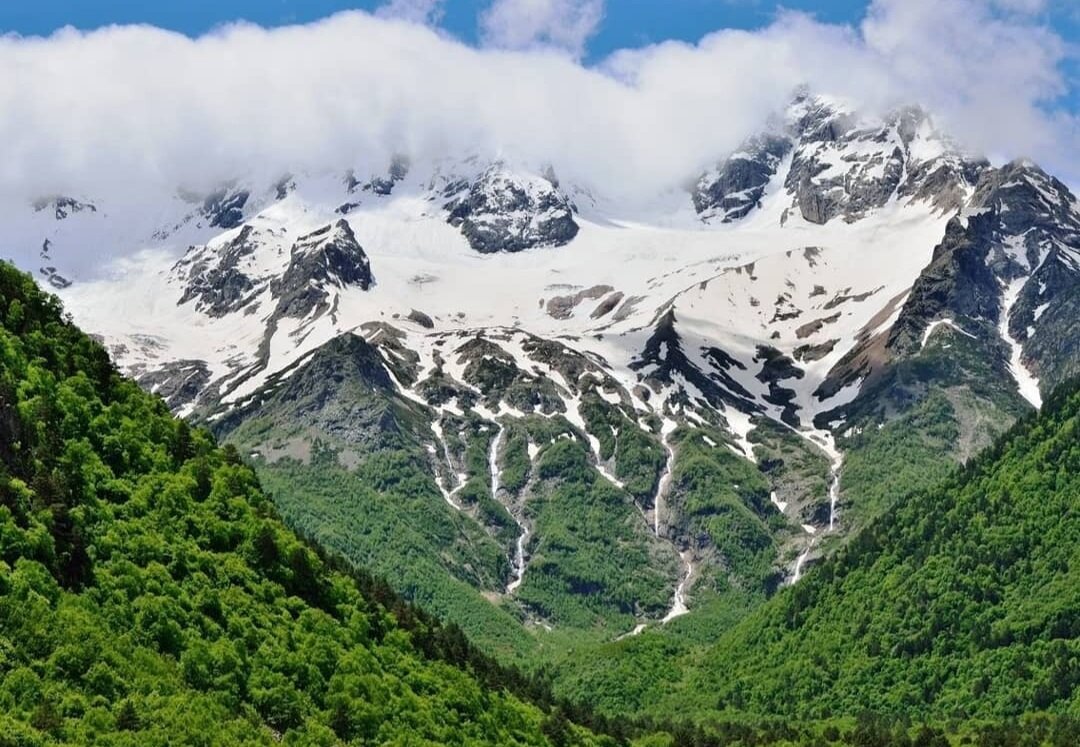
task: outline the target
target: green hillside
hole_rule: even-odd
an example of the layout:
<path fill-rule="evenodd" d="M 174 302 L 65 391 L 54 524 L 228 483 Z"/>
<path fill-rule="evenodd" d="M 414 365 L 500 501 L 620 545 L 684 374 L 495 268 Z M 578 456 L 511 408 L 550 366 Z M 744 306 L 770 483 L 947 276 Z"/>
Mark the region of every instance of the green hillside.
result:
<path fill-rule="evenodd" d="M 1076 745 L 1080 733 L 1080 384 L 1062 386 L 1039 415 L 1025 418 L 992 448 L 942 483 L 899 502 L 795 586 L 783 590 L 712 639 L 697 625 L 647 631 L 636 638 L 568 653 L 574 665 L 560 673 L 558 661 L 551 661 L 562 702 L 589 702 L 611 718 L 554 706 L 543 675 L 523 676 L 474 648 L 456 626 L 444 626 L 372 577 L 310 547 L 283 525 L 252 472 L 233 450 L 171 416 L 162 403 L 116 373 L 103 349 L 63 318 L 59 304 L 6 264 L 0 266 L 0 745 L 290 745 L 617 745 L 841 745 L 914 747 L 954 745 Z M 593 724 L 613 736 L 598 737 L 573 722 Z"/>
<path fill-rule="evenodd" d="M 513 671 L 501 669 L 471 647 L 456 628 L 442 626 L 366 576 L 338 572 L 282 525 L 252 474 L 232 450 L 217 448 L 209 436 L 171 417 L 163 404 L 117 374 L 103 349 L 64 319 L 57 301 L 40 293 L 30 278 L 4 264 L 0 266 L 0 745 L 94 744 L 159 745 L 504 744 L 508 745 L 603 744 L 603 740 L 508 693 L 533 686 Z"/>
<path fill-rule="evenodd" d="M 681 714 L 700 719 L 766 716 L 801 722 L 854 718 L 864 713 L 938 724 L 1014 723 L 1030 714 L 1047 713 L 1062 732 L 1047 744 L 1079 744 L 1080 686 L 1080 383 L 1064 384 L 1037 415 L 1026 417 L 992 447 L 942 483 L 900 502 L 804 579 L 754 611 L 710 647 L 689 652 L 650 635 L 599 652 L 559 685 L 565 693 L 586 697 L 604 710 Z M 1031 728 L 1023 741 L 985 741 L 989 744 L 1043 744 Z"/>
<path fill-rule="evenodd" d="M 938 487 L 901 503 L 793 590 L 744 622 L 710 653 L 695 680 L 711 694 L 702 706 L 808 717 L 873 710 L 936 719 L 1006 719 L 1043 710 L 1080 715 L 1080 489 L 1080 386 L 1064 386 L 1046 405 L 1043 415 L 1024 420 L 1010 435 Z"/>

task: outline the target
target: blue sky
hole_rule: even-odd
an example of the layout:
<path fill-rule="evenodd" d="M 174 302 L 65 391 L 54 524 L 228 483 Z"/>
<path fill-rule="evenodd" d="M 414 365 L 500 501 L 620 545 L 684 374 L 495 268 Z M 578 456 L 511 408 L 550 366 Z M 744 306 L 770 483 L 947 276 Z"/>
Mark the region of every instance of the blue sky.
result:
<path fill-rule="evenodd" d="M 377 0 L 350 3 L 339 0 L 190 0 L 160 0 L 154 3 L 143 0 L 17 0 L 0 4 L 0 29 L 25 34 L 43 35 L 67 24 L 86 29 L 114 23 L 148 23 L 196 36 L 224 22 L 243 19 L 269 26 L 312 21 L 341 10 L 354 8 L 372 10 L 382 3 Z M 777 3 L 761 0 L 617 0 L 607 4 L 604 23 L 589 49 L 597 57 L 614 49 L 669 39 L 696 40 L 709 31 L 723 27 L 755 28 L 767 24 L 775 12 Z M 477 16 L 489 3 L 483 0 L 447 0 L 442 26 L 469 42 L 476 38 Z M 827 21 L 857 21 L 865 11 L 866 0 L 785 0 L 784 7 L 811 11 Z"/>
<path fill-rule="evenodd" d="M 242 19 L 269 26 L 313 21 L 341 10 L 357 8 L 372 11 L 381 1 L 349 2 L 339 0 L 173 0 L 10 0 L 0 4 L 0 30 L 27 35 L 45 35 L 67 24 L 86 29 L 117 23 L 148 23 L 196 36 L 222 23 Z M 756 28 L 768 24 L 779 6 L 810 12 L 823 21 L 855 23 L 863 17 L 868 0 L 785 0 L 781 4 L 772 0 L 615 0 L 606 4 L 604 23 L 590 45 L 590 56 L 601 57 L 613 50 L 669 39 L 695 41 L 710 31 L 720 28 Z M 476 40 L 477 15 L 490 3 L 484 0 L 446 0 L 442 26 L 467 42 Z M 1075 0 L 1051 0 L 1046 18 L 1067 40 L 1080 44 L 1080 9 Z"/>

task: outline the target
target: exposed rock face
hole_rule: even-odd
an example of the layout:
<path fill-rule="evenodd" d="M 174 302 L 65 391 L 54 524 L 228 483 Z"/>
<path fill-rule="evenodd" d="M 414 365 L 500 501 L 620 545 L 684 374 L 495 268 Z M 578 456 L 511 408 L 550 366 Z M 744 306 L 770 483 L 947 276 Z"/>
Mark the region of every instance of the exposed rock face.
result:
<path fill-rule="evenodd" d="M 794 355 L 795 359 L 803 363 L 810 363 L 822 359 L 831 353 L 839 341 L 837 340 L 828 340 L 826 342 L 814 345 L 809 344 L 796 347 L 794 351 Z"/>
<path fill-rule="evenodd" d="M 386 196 L 390 195 L 395 185 L 406 178 L 409 170 L 409 163 L 407 159 L 399 156 L 394 158 L 385 176 L 374 177 L 365 187 L 375 194 L 382 196 Z"/>
<path fill-rule="evenodd" d="M 271 327 L 281 317 L 305 318 L 314 313 L 323 313 L 331 307 L 330 297 L 334 289 L 357 287 L 366 291 L 373 285 L 374 279 L 368 258 L 347 222 L 341 219 L 297 240 L 285 256 L 282 236 L 246 225 L 231 239 L 222 244 L 194 247 L 174 266 L 173 270 L 184 285 L 179 304 L 194 302 L 196 310 L 216 319 L 238 312 L 249 314 L 256 313 L 264 302 L 273 303 L 273 311 L 268 322 Z M 286 255 L 288 264 L 281 265 Z"/>
<path fill-rule="evenodd" d="M 205 198 L 202 207 L 202 211 L 211 227 L 216 227 L 226 230 L 238 227 L 243 223 L 244 217 L 243 210 L 250 196 L 249 192 L 245 190 L 237 190 L 221 189 Z"/>
<path fill-rule="evenodd" d="M 732 367 L 745 368 L 739 361 L 717 347 L 701 351 L 704 358 L 712 364 L 713 370 L 706 372 L 693 363 L 685 352 L 682 340 L 676 328 L 676 316 L 670 309 L 658 321 L 639 358 L 630 364 L 630 368 L 643 373 L 646 382 L 652 382 L 661 386 L 671 385 L 680 377 L 698 389 L 712 408 L 732 407 L 742 412 L 751 413 L 760 412 L 763 408 L 752 400 L 752 396 L 727 373 Z"/>
<path fill-rule="evenodd" d="M 834 106 L 815 99 L 806 99 L 795 107 L 801 114 L 795 127 L 799 140 L 785 186 L 793 196 L 803 218 L 811 223 L 823 224 L 839 216 L 849 221 L 859 219 L 871 210 L 884 206 L 898 190 L 904 177 L 911 143 L 919 129 L 926 121 L 925 115 L 919 110 L 904 110 L 889 117 L 882 126 L 872 129 L 858 129 L 856 117 Z"/>
<path fill-rule="evenodd" d="M 994 317 L 1021 346 L 1021 361 L 1042 379 L 1044 391 L 1080 371 L 1080 317 L 1077 312 L 1080 307 L 1080 206 L 1066 186 L 1031 163 L 1018 161 L 987 174 L 972 200 L 972 209 L 985 211 L 997 225 L 986 249 L 986 261 L 1003 283 L 1022 284 L 1014 300 L 999 292 L 998 312 Z"/>
<path fill-rule="evenodd" d="M 1035 375 L 1042 392 L 1080 372 L 1080 210 L 1065 185 L 1026 162 L 1013 162 L 999 169 L 984 169 L 966 210 L 948 223 L 943 241 L 935 248 L 932 261 L 916 279 L 893 325 L 874 337 L 865 337 L 834 369 L 820 390 L 826 395 L 855 380 L 864 379 L 862 392 L 851 407 L 857 408 L 879 396 L 885 387 L 896 400 L 899 392 L 912 399 L 927 386 L 909 375 L 907 384 L 893 382 L 890 372 L 920 357 L 934 325 L 946 324 L 954 339 L 973 346 L 977 353 L 952 357 L 948 371 L 936 373 L 939 386 L 972 385 L 985 392 L 987 376 L 996 376 L 1014 398 L 1020 378 Z"/>
<path fill-rule="evenodd" d="M 562 295 L 549 298 L 546 304 L 546 311 L 553 318 L 562 320 L 569 319 L 573 314 L 579 304 L 586 300 L 598 300 L 614 290 L 610 285 L 597 285 L 580 291 L 571 295 Z"/>
<path fill-rule="evenodd" d="M 795 392 L 780 383 L 789 379 L 801 379 L 805 374 L 790 358 L 777 349 L 767 346 L 759 346 L 754 360 L 761 362 L 762 366 L 755 378 L 769 386 L 769 394 L 764 397 L 766 401 L 782 408 L 781 420 L 796 428 L 801 424 L 794 405 Z"/>
<path fill-rule="evenodd" d="M 611 294 L 597 305 L 590 315 L 591 319 L 598 319 L 602 318 L 615 310 L 624 299 L 624 295 L 621 291 L 617 291 Z"/>
<path fill-rule="evenodd" d="M 435 325 L 434 322 L 429 315 L 421 311 L 414 309 L 412 309 L 407 317 L 409 320 L 427 329 L 433 329 Z"/>
<path fill-rule="evenodd" d="M 321 312 L 328 307 L 329 287 L 357 287 L 366 291 L 375 283 L 368 258 L 348 223 L 343 219 L 300 238 L 292 247 L 289 265 L 281 277 L 271 282 L 271 292 L 278 302 L 273 316 L 306 317 L 317 309 Z"/>
<path fill-rule="evenodd" d="M 273 377 L 250 404 L 230 410 L 224 417 L 214 423 L 215 432 L 227 434 L 250 418 L 261 420 L 285 432 L 279 440 L 289 443 L 307 441 L 312 431 L 337 443 L 372 449 L 394 444 L 402 436 L 403 428 L 395 408 L 395 386 L 377 349 L 357 335 L 346 333 L 332 339 L 282 377 Z"/>
<path fill-rule="evenodd" d="M 761 135 L 746 142 L 738 152 L 728 157 L 717 169 L 702 176 L 693 191 L 692 196 L 695 208 L 704 220 L 716 219 L 725 224 L 744 217 L 759 205 L 768 185 L 776 174 L 783 158 L 792 150 L 792 141 L 787 137 L 775 135 Z"/>
<path fill-rule="evenodd" d="M 922 332 L 929 323 L 936 319 L 952 315 L 993 319 L 997 317 L 999 291 L 996 277 L 986 263 L 986 246 L 992 235 L 992 221 L 989 216 L 974 216 L 966 227 L 956 218 L 947 225 L 945 240 L 935 249 L 933 261 L 917 280 L 889 336 L 888 350 L 899 353 L 916 351 L 920 345 Z"/>
<path fill-rule="evenodd" d="M 898 186 L 897 195 L 899 199 L 929 203 L 942 214 L 952 213 L 964 206 L 972 186 L 978 183 L 983 173 L 991 167 L 984 159 L 969 159 L 951 155 L 923 161 L 908 160 L 908 177 Z"/>
<path fill-rule="evenodd" d="M 334 389 L 334 384 L 348 381 L 355 382 L 384 393 L 397 391 L 376 348 L 357 335 L 343 334 L 333 339 L 317 351 L 307 363 L 303 364 L 303 375 L 290 377 L 292 384 L 283 390 L 284 395 L 299 395 L 305 389 L 325 392 Z M 302 381 L 309 377 L 313 382 L 322 384 L 315 387 Z M 296 400 L 296 396 L 286 396 L 287 400 Z"/>
<path fill-rule="evenodd" d="M 179 360 L 135 377 L 140 386 L 162 397 L 171 410 L 176 411 L 196 402 L 199 396 L 210 382 L 211 374 L 205 362 L 200 360 Z"/>
<path fill-rule="evenodd" d="M 186 263 L 192 263 L 187 271 L 188 283 L 179 303 L 183 304 L 195 300 L 197 309 L 213 317 L 218 318 L 241 308 L 265 285 L 246 275 L 241 268 L 242 262 L 258 250 L 260 243 L 256 230 L 245 224 L 237 237 L 225 244 L 213 258 L 205 255 L 193 262 L 185 257 L 175 266 L 182 269 Z M 212 264 L 212 259 L 217 259 L 217 264 Z"/>
<path fill-rule="evenodd" d="M 1044 391 L 1048 391 L 1056 384 L 1080 375 L 1080 281 L 1076 266 L 1062 261 L 1056 261 L 1043 264 L 1021 292 L 1009 321 L 1014 338 L 1023 340 L 1023 352 L 1040 376 Z"/>
<path fill-rule="evenodd" d="M 1023 343 L 1025 361 L 1038 370 L 1044 363 L 1052 369 L 1060 351 L 1068 358 L 1076 357 L 1059 348 L 1075 340 L 1076 316 L 1063 311 L 1076 308 L 1080 294 L 1080 214 L 1066 186 L 1030 164 L 1016 162 L 985 172 L 976 189 L 966 220 L 955 219 L 949 223 L 944 241 L 935 250 L 933 262 L 919 278 L 890 338 L 889 348 L 899 353 L 909 352 L 919 343 L 920 335 L 930 322 L 947 316 L 970 320 L 967 328 L 976 328 L 983 320 L 1000 324 L 1004 313 L 1010 337 Z M 1004 307 L 1002 286 L 1015 281 L 1024 283 L 1011 308 Z M 986 326 L 988 335 L 997 336 L 996 327 Z M 1053 379 L 1067 378 L 1066 371 L 1059 371 Z M 1051 322 L 1060 316 L 1065 328 Z M 1046 344 L 1051 339 L 1060 340 L 1060 344 Z"/>
<path fill-rule="evenodd" d="M 354 173 L 350 171 L 346 176 L 345 182 L 347 190 L 350 194 L 358 192 L 369 192 L 376 195 L 385 197 L 391 194 L 396 184 L 404 180 L 408 174 L 410 166 L 409 160 L 403 156 L 394 156 L 385 174 L 373 176 L 369 181 L 362 183 L 357 179 Z"/>
<path fill-rule="evenodd" d="M 44 198 L 34 201 L 33 207 L 36 213 L 48 209 L 53 211 L 55 219 L 59 221 L 66 219 L 69 215 L 86 211 L 97 212 L 97 208 L 94 204 L 87 202 L 82 202 L 67 196 L 58 195 L 52 197 Z"/>
<path fill-rule="evenodd" d="M 578 233 L 579 227 L 574 218 L 574 205 L 548 178 L 525 176 L 511 172 L 500 162 L 489 167 L 473 181 L 459 180 L 451 183 L 444 191 L 448 221 L 452 226 L 459 227 L 472 248 L 480 253 L 517 252 L 536 247 L 558 247 L 569 243 Z"/>
<path fill-rule="evenodd" d="M 769 184 L 780 175 L 784 190 L 791 201 L 784 220 L 795 211 L 807 222 L 820 225 L 839 218 L 851 223 L 895 200 L 928 202 L 941 212 L 951 212 L 963 206 L 981 175 L 990 166 L 984 161 L 965 158 L 954 145 L 935 131 L 927 114 L 917 107 L 902 108 L 879 122 L 865 122 L 839 104 L 801 94 L 788 109 L 785 123 L 772 134 L 755 137 L 717 167 L 700 178 L 691 196 L 701 219 L 729 222 L 741 219 L 759 206 Z M 792 158 L 786 174 L 778 173 L 786 156 Z"/>

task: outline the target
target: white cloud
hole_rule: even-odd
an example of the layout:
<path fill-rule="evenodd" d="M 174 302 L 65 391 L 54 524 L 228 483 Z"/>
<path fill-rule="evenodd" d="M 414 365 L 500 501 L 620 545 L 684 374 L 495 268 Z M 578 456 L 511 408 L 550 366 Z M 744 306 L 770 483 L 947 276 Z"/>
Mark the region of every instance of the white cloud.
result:
<path fill-rule="evenodd" d="M 421 158 L 470 153 L 553 164 L 561 177 L 622 199 L 642 199 L 678 185 L 761 125 L 800 84 L 880 110 L 899 103 L 922 102 L 968 147 L 997 157 L 1031 156 L 1073 183 L 1080 181 L 1080 132 L 1075 115 L 1043 109 L 1065 86 L 1059 66 L 1066 47 L 1060 38 L 1015 14 L 1001 14 L 990 0 L 875 0 L 864 23 L 856 27 L 824 24 L 790 12 L 759 32 L 720 30 L 694 45 L 672 42 L 616 54 L 596 68 L 549 50 L 475 49 L 426 27 L 351 11 L 314 24 L 268 30 L 249 25 L 230 26 L 195 40 L 149 27 L 114 27 L 88 33 L 66 30 L 47 38 L 0 37 L 0 191 L 26 198 L 54 192 L 132 197 L 150 188 L 203 187 L 240 174 L 270 179 L 290 170 L 381 167 L 395 151 Z"/>
<path fill-rule="evenodd" d="M 594 35 L 602 20 L 604 12 L 604 0 L 495 0 L 480 18 L 482 36 L 486 43 L 500 48 L 527 49 L 543 46 L 553 47 L 567 51 L 576 57 L 582 57 L 587 40 Z"/>
<path fill-rule="evenodd" d="M 376 9 L 375 15 L 382 18 L 391 18 L 419 24 L 430 25 L 438 23 L 443 14 L 444 0 L 390 0 Z"/>

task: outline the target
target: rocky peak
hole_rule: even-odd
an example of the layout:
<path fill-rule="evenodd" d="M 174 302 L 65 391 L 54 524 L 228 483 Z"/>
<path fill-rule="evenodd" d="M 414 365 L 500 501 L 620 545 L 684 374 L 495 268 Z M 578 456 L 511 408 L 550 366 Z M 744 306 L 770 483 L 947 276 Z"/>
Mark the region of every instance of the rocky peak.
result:
<path fill-rule="evenodd" d="M 282 275 L 271 283 L 272 294 L 278 301 L 274 315 L 302 318 L 317 310 L 321 311 L 327 309 L 329 296 L 328 288 L 336 287 L 342 289 L 355 286 L 366 292 L 374 283 L 369 260 L 347 221 L 342 219 L 299 238 L 292 247 L 288 266 Z"/>
<path fill-rule="evenodd" d="M 268 425 L 266 433 L 274 432 L 273 440 L 258 445 L 270 453 L 284 438 L 273 429 L 284 423 L 301 432 L 312 431 L 335 443 L 372 449 L 396 444 L 405 427 L 394 404 L 395 385 L 377 348 L 353 333 L 344 333 L 329 340 L 296 364 L 275 376 L 244 404 L 222 412 L 212 425 L 219 435 L 227 434 L 251 417 Z"/>
<path fill-rule="evenodd" d="M 948 223 L 943 241 L 935 248 L 932 261 L 916 281 L 888 337 L 887 348 L 894 355 L 918 354 L 922 347 L 921 339 L 924 331 L 933 321 L 946 318 L 960 320 L 994 320 L 999 312 L 999 283 L 986 259 L 993 238 L 994 228 L 990 214 L 982 214 L 965 223 L 957 217 Z"/>
<path fill-rule="evenodd" d="M 797 142 L 785 186 L 801 216 L 810 223 L 823 224 L 838 217 L 851 222 L 886 204 L 900 188 L 908 158 L 908 146 L 900 130 L 910 135 L 916 126 L 909 116 L 902 129 L 899 117 L 890 117 L 877 127 L 859 126 L 855 115 L 816 99 L 809 99 L 793 109 L 794 122 L 791 127 Z"/>
<path fill-rule="evenodd" d="M 852 113 L 819 103 L 808 108 L 816 114 L 807 125 L 801 118 L 794 127 L 801 136 L 785 186 L 794 199 L 793 204 L 807 221 L 821 224 L 838 217 L 848 222 L 857 220 L 895 199 L 906 203 L 921 202 L 944 214 L 954 212 L 965 205 L 982 173 L 989 165 L 985 160 L 966 157 L 956 144 L 936 130 L 929 114 L 917 105 L 895 109 L 880 120 L 859 121 Z M 827 128 L 830 138 L 818 135 Z"/>
<path fill-rule="evenodd" d="M 759 205 L 771 181 L 782 177 L 783 187 L 791 201 L 783 220 L 796 213 L 809 223 L 824 224 L 837 218 L 853 223 L 894 200 L 929 203 L 935 210 L 948 213 L 963 207 L 988 163 L 963 157 L 956 145 L 936 131 L 928 114 L 916 105 L 900 108 L 880 119 L 864 118 L 839 103 L 801 93 L 788 108 L 782 122 L 768 133 L 749 138 L 736 152 L 700 178 L 691 196 L 701 219 L 729 222 L 743 218 Z M 786 174 L 779 174 L 785 156 L 792 160 Z"/>
<path fill-rule="evenodd" d="M 1045 380 L 1058 381 L 1076 373 L 1075 326 L 1080 310 L 1080 217 L 1069 189 L 1030 162 L 1016 161 L 997 169 L 984 169 L 966 211 L 949 222 L 943 242 L 935 249 L 934 258 L 915 283 L 889 339 L 889 351 L 901 356 L 918 354 L 925 343 L 925 331 L 941 320 L 956 320 L 966 332 L 988 342 L 994 356 L 1006 356 L 1001 365 L 1021 381 L 1034 374 Z"/>
<path fill-rule="evenodd" d="M 569 243 L 578 233 L 579 227 L 574 218 L 575 208 L 569 198 L 562 192 L 553 178 L 511 171 L 503 162 L 495 162 L 472 179 L 451 180 L 442 193 L 449 224 L 460 229 L 472 248 L 480 253 L 517 252 L 536 247 L 558 247 Z"/>
<path fill-rule="evenodd" d="M 202 212 L 208 222 L 209 226 L 226 230 L 238 227 L 243 223 L 244 217 L 243 210 L 249 199 L 250 195 L 249 191 L 242 189 L 222 188 L 207 196 L 203 201 Z"/>
<path fill-rule="evenodd" d="M 727 223 L 743 218 L 761 204 L 766 188 L 778 171 L 784 157 L 792 150 L 793 142 L 784 135 L 767 134 L 753 137 L 738 150 L 715 168 L 700 177 L 692 193 L 695 208 L 704 221 L 715 219 Z"/>
<path fill-rule="evenodd" d="M 1077 211 L 1075 198 L 1064 184 L 1028 160 L 1016 160 L 998 169 L 986 171 L 977 185 L 970 204 L 972 211 L 991 210 L 1000 219 L 1002 232 L 1018 235 L 1035 228 L 1053 233 L 1066 239 L 1080 230 L 1080 216 Z"/>
<path fill-rule="evenodd" d="M 97 207 L 89 202 L 83 202 L 67 196 L 57 195 L 34 200 L 33 208 L 36 213 L 48 210 L 52 211 L 57 221 L 64 220 L 70 215 L 86 211 L 91 212 L 97 212 Z"/>
<path fill-rule="evenodd" d="M 844 109 L 838 104 L 819 97 L 802 94 L 795 98 L 788 110 L 789 127 L 796 139 L 803 143 L 826 143 L 842 141 L 854 128 L 857 120 L 855 114 Z"/>
<path fill-rule="evenodd" d="M 334 381 L 339 383 L 345 381 L 360 382 L 369 387 L 375 388 L 383 392 L 395 392 L 395 386 L 386 369 L 385 364 L 376 347 L 370 344 L 361 336 L 349 332 L 333 338 L 317 350 L 303 366 L 314 382 Z"/>
<path fill-rule="evenodd" d="M 263 237 L 250 225 L 245 225 L 236 236 L 219 247 L 194 248 L 174 266 L 174 272 L 178 272 L 186 281 L 183 294 L 178 303 L 182 305 L 194 300 L 197 309 L 217 319 L 243 307 L 262 289 L 264 282 L 251 276 L 244 269 L 263 243 Z"/>

